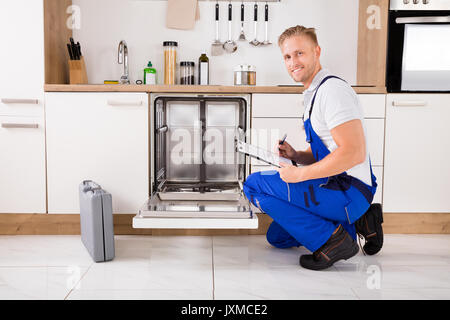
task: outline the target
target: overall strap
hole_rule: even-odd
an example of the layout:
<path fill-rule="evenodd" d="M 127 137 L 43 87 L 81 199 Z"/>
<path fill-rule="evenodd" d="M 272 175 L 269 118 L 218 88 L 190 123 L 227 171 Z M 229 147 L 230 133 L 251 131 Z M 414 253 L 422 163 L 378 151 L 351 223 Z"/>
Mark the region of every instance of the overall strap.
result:
<path fill-rule="evenodd" d="M 331 75 L 326 77 L 325 77 L 320 83 L 317 87 L 314 94 L 311 104 L 311 106 L 309 112 L 309 118 L 311 118 L 311 116 L 314 104 L 318 89 L 319 89 L 321 85 L 327 81 L 328 79 L 335 78 L 339 79 L 343 81 L 346 81 L 336 76 Z"/>

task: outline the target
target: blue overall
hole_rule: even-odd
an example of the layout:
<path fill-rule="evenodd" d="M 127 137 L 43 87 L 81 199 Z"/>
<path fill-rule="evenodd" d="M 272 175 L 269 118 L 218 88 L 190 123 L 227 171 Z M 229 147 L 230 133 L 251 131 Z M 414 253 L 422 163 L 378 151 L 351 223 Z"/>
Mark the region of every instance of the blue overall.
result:
<path fill-rule="evenodd" d="M 243 188 L 248 199 L 263 212 L 268 214 L 274 219 L 267 232 L 267 241 L 278 248 L 286 248 L 303 245 L 312 252 L 320 248 L 330 237 L 340 223 L 355 240 L 356 238 L 354 222 L 366 212 L 372 202 L 377 186 L 376 180 L 370 164 L 372 187 L 344 172 L 338 175 L 326 178 L 314 179 L 296 183 L 287 183 L 283 181 L 277 171 L 269 171 L 253 173 L 247 178 Z M 304 123 L 307 141 L 311 146 L 312 153 L 316 161 L 320 161 L 330 153 L 328 149 L 312 128 L 310 119 L 317 91 L 324 82 L 331 78 L 338 78 L 334 76 L 328 76 L 317 86 L 312 100 L 308 118 Z"/>

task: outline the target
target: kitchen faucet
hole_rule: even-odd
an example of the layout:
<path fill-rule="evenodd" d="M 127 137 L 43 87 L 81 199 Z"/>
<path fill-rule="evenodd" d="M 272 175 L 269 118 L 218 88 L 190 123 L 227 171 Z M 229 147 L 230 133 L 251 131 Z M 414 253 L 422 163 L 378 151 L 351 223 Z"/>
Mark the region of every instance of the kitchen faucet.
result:
<path fill-rule="evenodd" d="M 128 48 L 126 43 L 125 40 L 121 40 L 119 44 L 118 51 L 118 63 L 120 64 L 124 64 L 124 74 L 121 76 L 120 81 L 121 84 L 130 84 L 129 76 L 128 59 Z"/>

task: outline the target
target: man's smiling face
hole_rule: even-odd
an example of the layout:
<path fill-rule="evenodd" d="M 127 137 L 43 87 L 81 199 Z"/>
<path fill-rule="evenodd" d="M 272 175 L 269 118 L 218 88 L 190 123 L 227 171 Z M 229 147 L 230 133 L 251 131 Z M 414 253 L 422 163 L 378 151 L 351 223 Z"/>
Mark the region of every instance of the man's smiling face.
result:
<path fill-rule="evenodd" d="M 306 36 L 301 35 L 299 36 L 293 36 L 285 40 L 281 45 L 281 49 L 284 61 L 288 72 L 293 79 L 297 82 L 302 82 L 308 88 L 315 74 L 320 68 L 320 55 L 321 49 L 310 39 Z"/>

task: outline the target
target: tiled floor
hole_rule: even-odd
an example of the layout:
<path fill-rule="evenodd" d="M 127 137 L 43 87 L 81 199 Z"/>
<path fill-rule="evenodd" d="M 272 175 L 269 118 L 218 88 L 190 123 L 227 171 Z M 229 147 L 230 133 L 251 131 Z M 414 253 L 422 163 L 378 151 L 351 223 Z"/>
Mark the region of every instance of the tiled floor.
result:
<path fill-rule="evenodd" d="M 166 237 L 154 236 L 115 236 L 116 257 L 113 261 L 94 264 L 83 246 L 79 236 L 0 236 L 0 299 L 237 299 L 450 299 L 450 235 L 386 235 L 383 251 L 375 256 L 364 256 L 361 252 L 355 257 L 347 261 L 340 261 L 326 271 L 310 271 L 298 266 L 298 257 L 308 251 L 304 248 L 284 249 L 271 248 L 263 236 Z"/>

